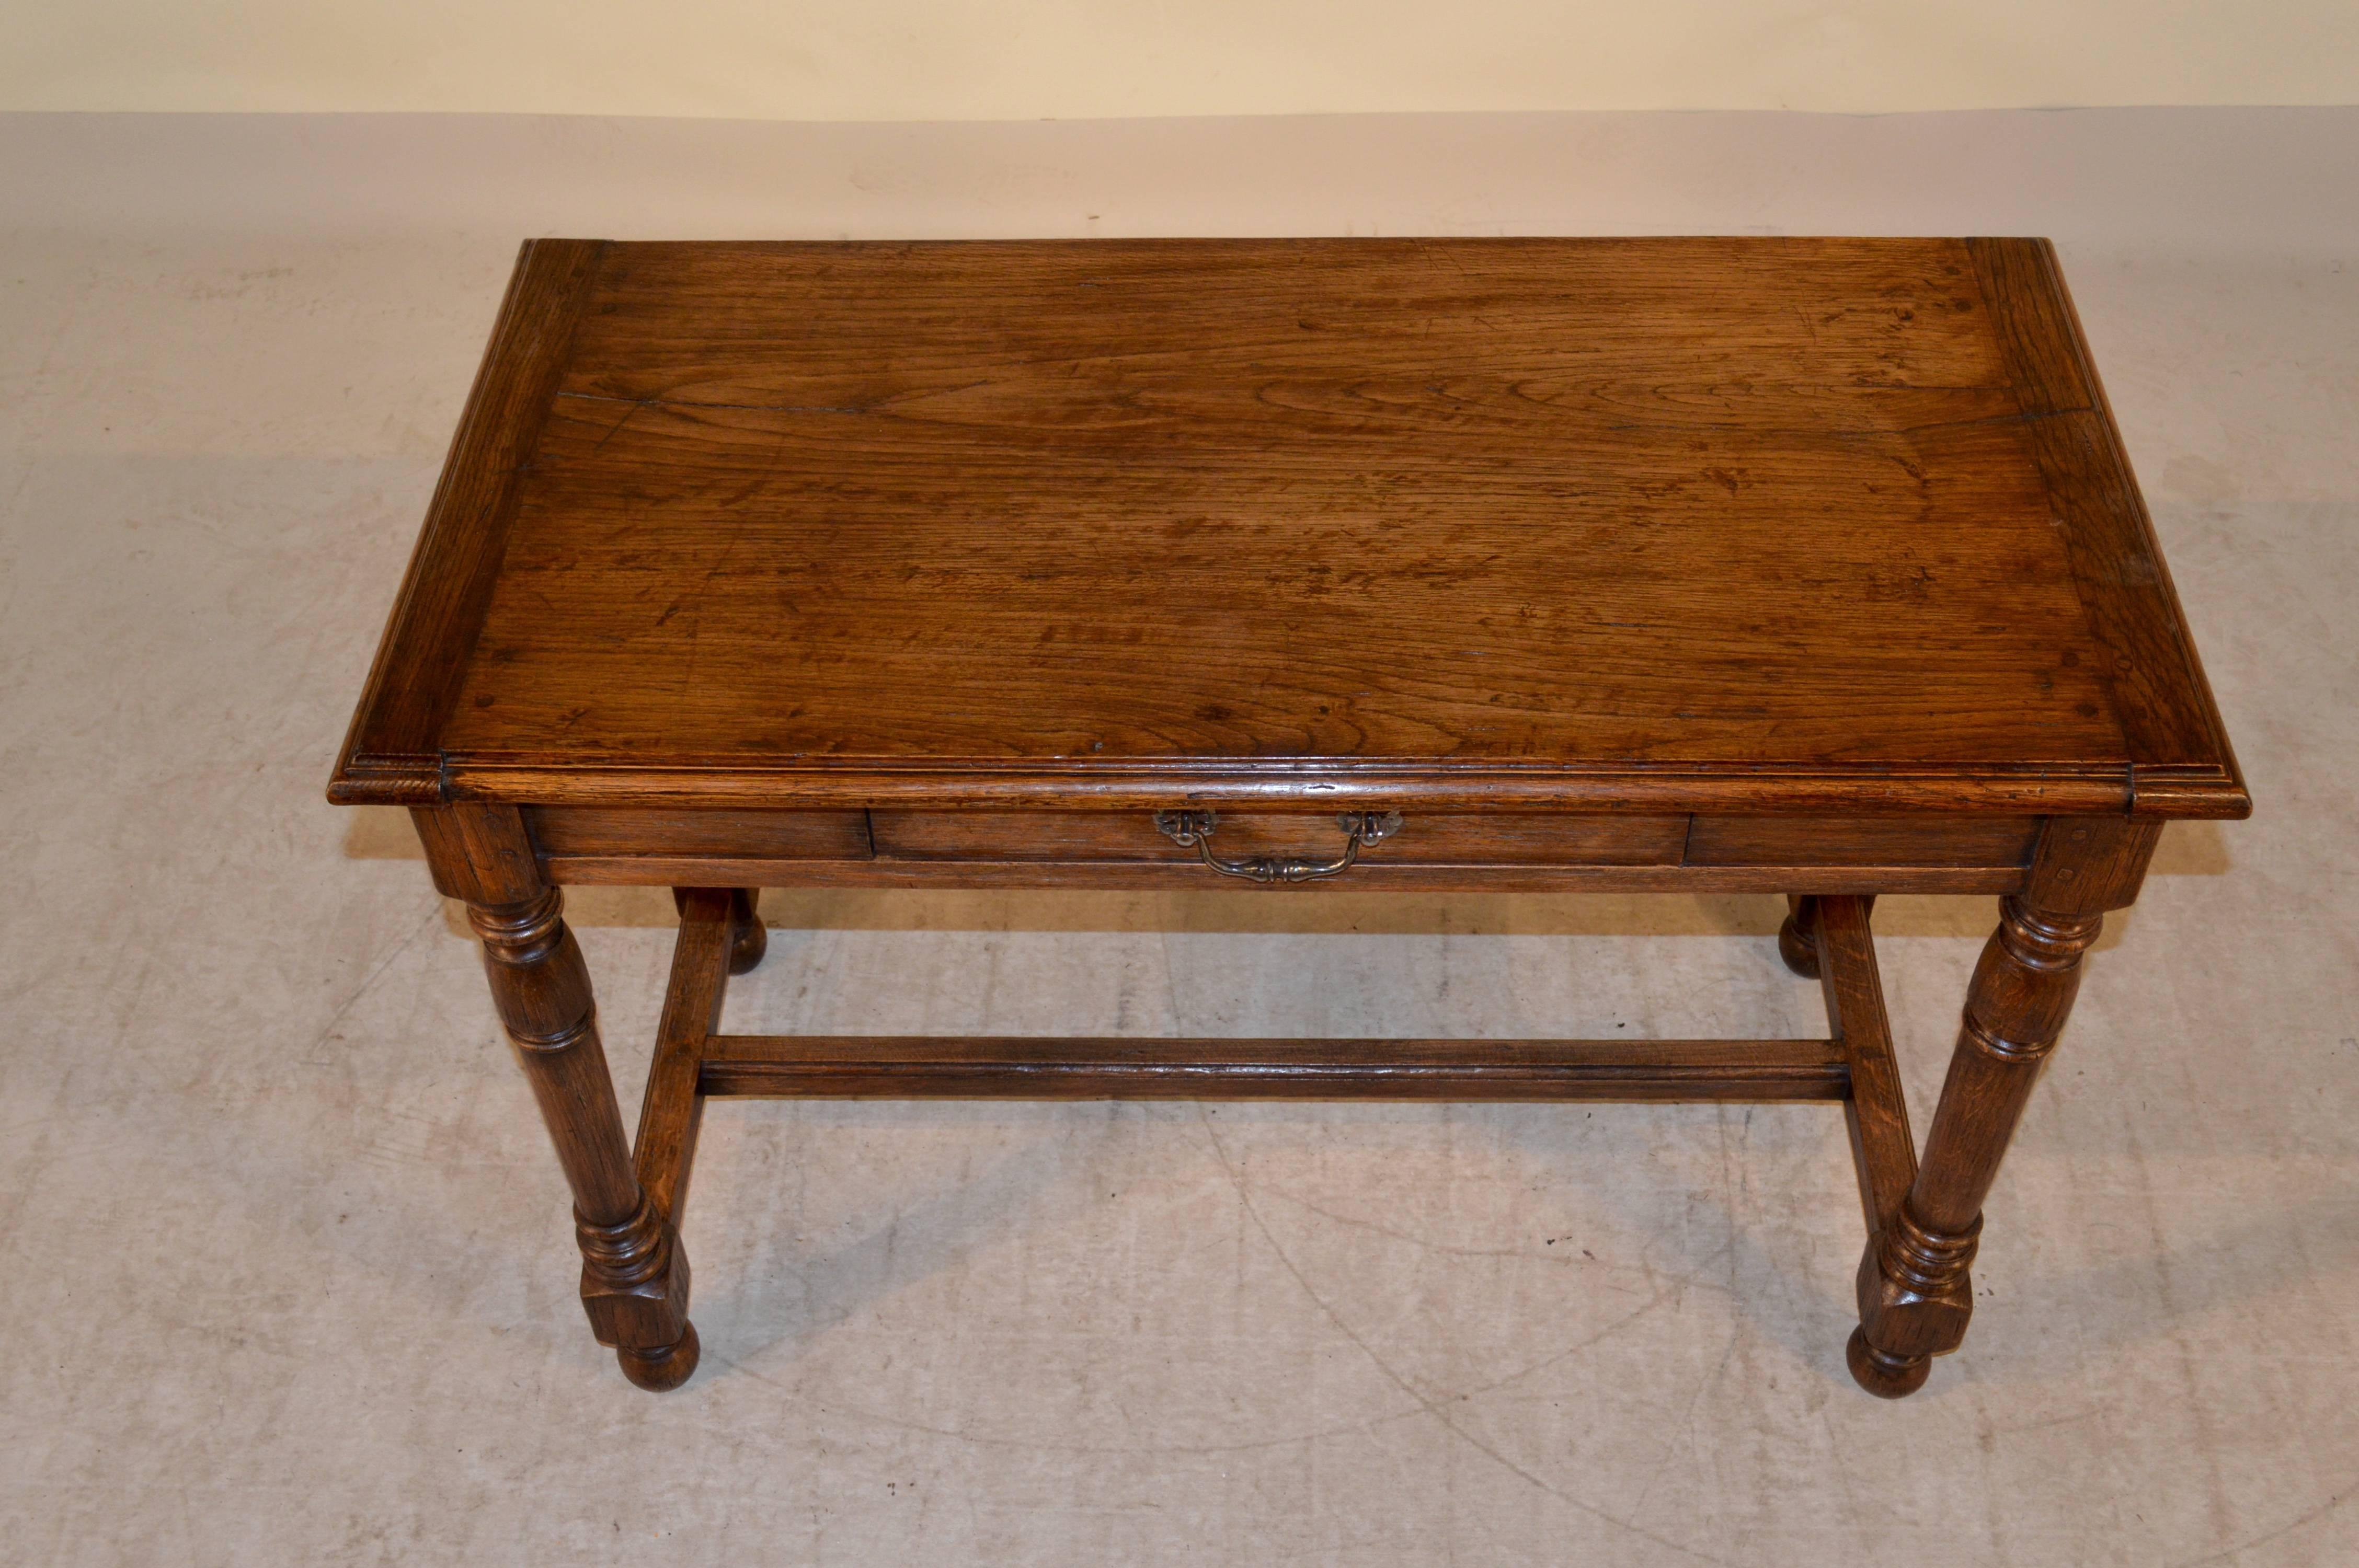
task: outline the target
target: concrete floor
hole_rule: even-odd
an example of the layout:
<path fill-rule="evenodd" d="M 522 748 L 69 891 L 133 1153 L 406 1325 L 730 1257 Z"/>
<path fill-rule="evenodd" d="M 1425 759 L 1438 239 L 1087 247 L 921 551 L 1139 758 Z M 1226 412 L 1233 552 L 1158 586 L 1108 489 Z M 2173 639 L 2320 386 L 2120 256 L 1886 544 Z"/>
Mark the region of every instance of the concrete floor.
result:
<path fill-rule="evenodd" d="M 0 1374 L 0 1560 L 27 1563 L 1944 1563 L 2326 1564 L 2359 1561 L 2359 965 L 2354 965 L 2359 584 L 2359 111 L 1798 119 L 1711 115 L 946 127 L 799 127 L 474 121 L 0 119 L 0 1260 L 15 1346 Z M 519 234 L 1272 232 L 1681 230 L 2042 232 L 2056 235 L 2256 801 L 2251 824 L 2173 828 L 2141 904 L 2114 924 L 1989 1209 L 1973 1334 L 1918 1398 L 1887 1405 L 1855 1390 L 1841 1361 L 1860 1231 L 1840 1118 L 1823 1108 L 723 1105 L 710 1117 L 688 1226 L 704 1367 L 669 1397 L 629 1390 L 581 1320 L 562 1185 L 462 939 L 397 814 L 334 811 L 320 796 Z M 1108 1032 L 1777 1033 L 1816 1027 L 1816 998 L 1774 957 L 1775 899 L 771 894 L 771 958 L 733 998 L 733 1027 Z M 1876 918 L 1921 1130 L 1989 901 L 1891 899 Z M 618 1077 L 635 1102 L 669 953 L 669 900 L 636 891 L 575 898 Z"/>

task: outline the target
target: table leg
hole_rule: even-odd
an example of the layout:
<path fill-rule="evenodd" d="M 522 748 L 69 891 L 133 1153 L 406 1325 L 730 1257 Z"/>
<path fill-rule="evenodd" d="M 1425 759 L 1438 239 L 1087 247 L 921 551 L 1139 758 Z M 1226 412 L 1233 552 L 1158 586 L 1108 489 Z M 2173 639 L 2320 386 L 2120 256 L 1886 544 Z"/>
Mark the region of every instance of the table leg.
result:
<path fill-rule="evenodd" d="M 756 911 L 757 889 L 730 889 L 733 939 L 728 972 L 734 976 L 746 974 L 759 965 L 766 951 L 766 930 Z M 677 887 L 671 889 L 676 909 L 686 914 L 688 888 Z"/>
<path fill-rule="evenodd" d="M 1806 979 L 1820 979 L 1821 973 L 1817 950 L 1815 927 L 1817 899 L 1811 895 L 1788 894 L 1789 912 L 1778 931 L 1778 946 L 1781 958 L 1794 973 Z"/>
<path fill-rule="evenodd" d="M 1982 1226 L 1982 1207 L 2043 1064 L 2060 1036 L 2079 983 L 2082 957 L 2101 930 L 2104 912 L 2132 902 L 2158 831 L 2157 826 L 2114 819 L 2058 819 L 2045 831 L 2023 892 L 2003 899 L 2000 920 L 1978 963 L 1965 1005 L 1961 1033 L 1918 1173 L 1894 1220 L 1870 1238 L 1857 1278 L 1861 1324 L 1846 1347 L 1850 1368 L 1864 1389 L 1896 1399 L 1924 1385 L 1932 1357 L 1961 1345 L 1973 1310 L 1970 1271 Z"/>
<path fill-rule="evenodd" d="M 1789 913 L 1779 928 L 1778 943 L 1781 958 L 1795 974 L 1806 979 L 1821 979 L 1818 925 L 1820 899 L 1818 895 L 1788 894 Z M 1863 911 L 1872 911 L 1877 894 L 1863 895 Z"/>
<path fill-rule="evenodd" d="M 584 1308 L 600 1343 L 614 1347 L 625 1376 L 641 1388 L 660 1390 L 679 1387 L 695 1369 L 699 1343 L 686 1315 L 690 1272 L 671 1225 L 651 1204 L 636 1179 L 597 1027 L 591 987 L 579 946 L 561 918 L 561 893 L 541 880 L 519 816 L 512 808 L 455 806 L 415 812 L 440 888 L 465 902 L 478 935 L 495 1005 L 530 1083 L 574 1198 L 577 1236 L 583 1259 L 581 1289 Z"/>

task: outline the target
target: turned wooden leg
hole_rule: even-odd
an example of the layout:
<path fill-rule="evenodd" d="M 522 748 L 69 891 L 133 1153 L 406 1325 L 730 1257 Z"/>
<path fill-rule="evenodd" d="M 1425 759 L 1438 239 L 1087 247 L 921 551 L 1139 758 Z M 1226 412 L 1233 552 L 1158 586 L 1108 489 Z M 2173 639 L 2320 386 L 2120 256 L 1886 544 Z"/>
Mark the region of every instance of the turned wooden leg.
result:
<path fill-rule="evenodd" d="M 1816 898 L 1810 895 L 1788 894 L 1789 912 L 1778 931 L 1778 946 L 1781 957 L 1792 972 L 1806 979 L 1820 979 L 1821 973 L 1816 947 Z"/>
<path fill-rule="evenodd" d="M 734 889 L 731 891 L 731 910 L 734 930 L 728 972 L 732 975 L 744 975 L 758 966 L 766 952 L 766 931 L 756 911 L 757 889 Z M 671 890 L 676 908 L 685 916 L 690 889 L 676 887 Z"/>
<path fill-rule="evenodd" d="M 2060 1036 L 2079 983 L 2082 957 L 2101 931 L 2104 910 L 2125 906 L 2134 897 L 2157 834 L 2151 824 L 2059 819 L 2046 829 L 2024 892 L 2002 900 L 2000 922 L 1982 954 L 1970 988 L 1958 1042 L 1917 1174 L 1892 1221 L 1870 1237 L 1857 1279 L 1861 1324 L 1846 1347 L 1850 1370 L 1864 1388 L 1885 1398 L 1900 1398 L 1924 1385 L 1932 1357 L 1958 1347 L 1973 1311 L 1970 1271 L 1982 1227 L 1982 1207 L 2045 1059 Z"/>
<path fill-rule="evenodd" d="M 510 808 L 448 807 L 415 812 L 440 887 L 467 903 L 471 923 L 480 937 L 494 1000 L 530 1084 L 572 1193 L 578 1241 L 584 1260 L 580 1292 L 598 1341 L 614 1348 L 625 1376 L 640 1388 L 659 1390 L 679 1387 L 694 1371 L 700 1347 L 687 1314 L 690 1280 L 687 1262 L 669 1221 L 649 1202 L 636 1178 L 596 1022 L 591 986 L 578 945 L 562 920 L 560 891 L 542 882 L 518 814 Z"/>
<path fill-rule="evenodd" d="M 1805 979 L 1822 979 L 1818 946 L 1818 925 L 1819 898 L 1815 895 L 1788 894 L 1789 912 L 1777 933 L 1780 956 L 1792 972 Z M 1863 911 L 1872 911 L 1876 895 L 1869 894 L 1863 896 Z"/>

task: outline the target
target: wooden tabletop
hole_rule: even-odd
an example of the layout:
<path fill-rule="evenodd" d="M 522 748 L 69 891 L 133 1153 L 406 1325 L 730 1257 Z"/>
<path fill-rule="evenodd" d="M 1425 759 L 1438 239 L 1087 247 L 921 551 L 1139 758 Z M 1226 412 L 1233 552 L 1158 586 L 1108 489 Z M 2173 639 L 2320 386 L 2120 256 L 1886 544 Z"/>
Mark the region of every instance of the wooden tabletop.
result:
<path fill-rule="evenodd" d="M 2049 245 L 2030 240 L 1500 240 L 707 244 L 539 241 L 526 247 L 330 793 L 338 800 L 810 805 L 1359 800 L 1616 808 L 2245 814 L 2248 801 Z"/>

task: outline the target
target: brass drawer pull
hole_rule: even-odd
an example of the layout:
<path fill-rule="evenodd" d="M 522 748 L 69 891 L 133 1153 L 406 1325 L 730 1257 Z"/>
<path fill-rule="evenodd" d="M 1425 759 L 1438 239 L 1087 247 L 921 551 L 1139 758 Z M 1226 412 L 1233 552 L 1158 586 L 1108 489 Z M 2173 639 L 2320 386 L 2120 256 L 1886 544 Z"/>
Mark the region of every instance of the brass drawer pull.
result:
<path fill-rule="evenodd" d="M 1203 863 L 1220 873 L 1261 883 L 1293 883 L 1333 876 L 1353 865 L 1363 846 L 1375 844 L 1400 832 L 1404 819 L 1399 812 L 1342 813 L 1336 820 L 1348 837 L 1342 854 L 1332 860 L 1315 861 L 1289 856 L 1255 856 L 1227 860 L 1215 856 L 1209 842 L 1218 823 L 1213 811 L 1181 810 L 1157 812 L 1154 826 L 1178 846 L 1197 848 Z"/>

